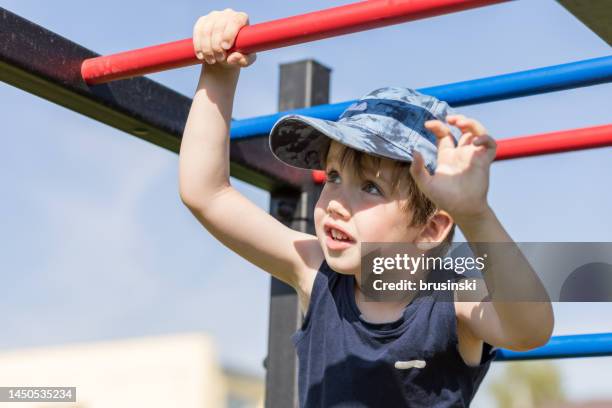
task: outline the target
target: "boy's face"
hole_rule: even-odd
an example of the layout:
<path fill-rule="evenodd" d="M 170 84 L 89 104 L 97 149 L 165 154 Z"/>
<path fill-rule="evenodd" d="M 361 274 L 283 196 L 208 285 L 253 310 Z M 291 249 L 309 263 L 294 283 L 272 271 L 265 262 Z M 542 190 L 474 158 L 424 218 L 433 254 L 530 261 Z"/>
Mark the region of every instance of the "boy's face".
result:
<path fill-rule="evenodd" d="M 399 187 L 392 193 L 393 160 L 383 159 L 378 174 L 368 157 L 363 179 L 359 177 L 352 167 L 358 163 L 352 163 L 342 168 L 340 164 L 342 145 L 332 141 L 328 154 L 326 164 L 327 181 L 315 208 L 314 216 L 316 234 L 328 264 L 338 273 L 359 275 L 361 258 L 361 242 L 415 242 L 420 231 L 419 227 L 409 227 L 413 214 L 401 209 L 409 201 L 405 183 L 400 182 Z"/>

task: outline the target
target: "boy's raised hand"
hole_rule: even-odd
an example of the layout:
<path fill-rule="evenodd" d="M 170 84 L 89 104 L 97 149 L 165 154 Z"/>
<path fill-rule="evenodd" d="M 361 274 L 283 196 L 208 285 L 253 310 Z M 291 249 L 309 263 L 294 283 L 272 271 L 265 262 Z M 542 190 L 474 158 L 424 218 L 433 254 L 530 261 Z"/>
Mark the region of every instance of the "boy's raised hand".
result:
<path fill-rule="evenodd" d="M 205 62 L 210 65 L 215 64 L 222 67 L 246 67 L 250 65 L 255 61 L 256 57 L 255 53 L 245 55 L 239 52 L 233 52 L 227 55 L 227 51 L 234 45 L 235 38 L 242 27 L 249 24 L 249 19 L 247 14 L 243 12 L 237 12 L 228 8 L 222 11 L 213 11 L 206 15 L 199 18 L 193 28 L 193 45 L 197 58 Z"/>
<path fill-rule="evenodd" d="M 457 145 L 454 144 L 454 139 L 448 126 L 439 120 L 430 120 L 425 123 L 426 128 L 436 135 L 438 150 L 436 171 L 432 176 L 425 167 L 423 159 L 419 153 L 415 152 L 410 171 L 421 191 L 441 209 L 446 211 L 458 222 L 484 214 L 488 210 L 487 196 L 489 181 L 489 170 L 496 153 L 496 142 L 487 132 L 483 125 L 477 121 L 461 115 L 449 115 L 446 119 L 449 124 L 458 127 L 462 133 Z"/>

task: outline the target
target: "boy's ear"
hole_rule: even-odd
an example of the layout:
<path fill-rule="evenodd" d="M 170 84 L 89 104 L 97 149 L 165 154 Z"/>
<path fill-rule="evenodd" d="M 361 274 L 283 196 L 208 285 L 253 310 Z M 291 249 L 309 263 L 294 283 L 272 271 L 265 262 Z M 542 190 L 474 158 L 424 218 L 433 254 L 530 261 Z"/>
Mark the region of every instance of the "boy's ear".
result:
<path fill-rule="evenodd" d="M 437 210 L 429 219 L 417 237 L 417 248 L 424 250 L 428 250 L 435 247 L 444 240 L 452 227 L 454 221 L 450 215 L 445 211 L 441 210 Z"/>

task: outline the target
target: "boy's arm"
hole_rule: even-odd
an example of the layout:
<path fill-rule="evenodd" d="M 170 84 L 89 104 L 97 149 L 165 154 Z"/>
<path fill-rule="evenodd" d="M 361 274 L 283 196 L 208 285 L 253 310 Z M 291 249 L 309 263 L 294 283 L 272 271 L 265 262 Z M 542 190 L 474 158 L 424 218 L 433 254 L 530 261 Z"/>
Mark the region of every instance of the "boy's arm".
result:
<path fill-rule="evenodd" d="M 257 266 L 297 289 L 306 288 L 323 257 L 317 239 L 311 235 L 292 230 L 252 203 L 231 186 L 229 176 L 229 133 L 233 101 L 240 70 L 239 65 L 249 65 L 243 57 L 230 55 L 224 63 L 223 49 L 214 46 L 229 35 L 232 43 L 239 28 L 248 22 L 244 20 L 236 29 L 226 28 L 225 33 L 208 32 L 204 39 L 213 37 L 212 46 L 202 46 L 201 59 L 209 60 L 211 56 L 219 58 L 215 63 L 203 66 L 198 85 L 191 107 L 182 139 L 179 157 L 179 187 L 181 199 L 203 226 L 223 244 Z M 226 21 L 238 21 L 237 12 L 213 12 L 205 18 L 213 18 L 213 23 L 209 19 L 208 26 L 219 27 Z M 242 57 L 242 64 L 237 62 Z M 234 60 L 234 67 L 229 63 Z"/>
<path fill-rule="evenodd" d="M 485 276 L 486 287 L 494 289 L 492 299 L 479 302 L 467 302 L 459 301 L 455 303 L 458 321 L 476 337 L 492 345 L 517 350 L 531 349 L 547 342 L 553 330 L 554 320 L 551 303 L 538 277 L 488 205 L 487 198 L 490 165 L 496 154 L 496 143 L 479 122 L 461 115 L 449 115 L 446 119 L 448 123 L 459 128 L 463 134 L 456 144 L 447 125 L 438 120 L 429 121 L 424 125 L 436 135 L 438 147 L 438 166 L 434 175 L 430 175 L 424 166 L 422 157 L 416 152 L 410 171 L 421 190 L 440 208 L 448 212 L 463 232 L 473 250 L 475 256 L 482 256 L 487 252 Z M 534 301 L 517 301 L 526 299 Z"/>
<path fill-rule="evenodd" d="M 457 316 L 475 336 L 494 346 L 520 351 L 528 350 L 546 344 L 552 333 L 554 322 L 552 307 L 545 289 L 530 265 L 497 218 L 492 210 L 488 209 L 482 215 L 458 221 L 458 225 L 468 241 L 476 257 L 486 256 L 487 270 L 483 273 L 487 288 L 496 288 L 489 300 L 478 302 L 456 302 Z"/>

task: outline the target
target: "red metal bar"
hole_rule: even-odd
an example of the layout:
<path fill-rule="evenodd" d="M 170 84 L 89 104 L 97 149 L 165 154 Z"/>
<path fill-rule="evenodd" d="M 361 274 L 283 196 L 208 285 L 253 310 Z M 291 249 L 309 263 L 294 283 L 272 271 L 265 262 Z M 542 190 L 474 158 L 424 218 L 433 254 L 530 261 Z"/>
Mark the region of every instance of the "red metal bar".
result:
<path fill-rule="evenodd" d="M 495 161 L 524 157 L 587 149 L 599 147 L 612 146 L 612 124 L 606 125 L 562 131 L 547 133 L 538 135 L 510 138 L 497 141 L 498 146 Z"/>
<path fill-rule="evenodd" d="M 464 10 L 507 1 L 510 0 L 370 0 L 244 27 L 239 33 L 234 46 L 230 51 L 238 51 L 248 53 L 263 51 L 400 23 Z M 82 78 L 89 84 L 97 84 L 200 63 L 193 50 L 192 38 L 145 48 L 84 60 L 81 69 Z"/>
<path fill-rule="evenodd" d="M 517 158 L 580 150 L 602 147 L 612 146 L 612 124 L 604 125 L 563 131 L 553 132 L 535 135 L 510 138 L 497 140 L 497 149 L 495 161 L 505 160 Z M 326 176 L 324 171 L 316 170 L 312 172 L 312 178 L 315 183 L 320 184 L 325 182 Z"/>

